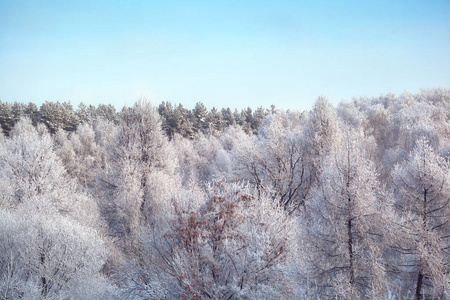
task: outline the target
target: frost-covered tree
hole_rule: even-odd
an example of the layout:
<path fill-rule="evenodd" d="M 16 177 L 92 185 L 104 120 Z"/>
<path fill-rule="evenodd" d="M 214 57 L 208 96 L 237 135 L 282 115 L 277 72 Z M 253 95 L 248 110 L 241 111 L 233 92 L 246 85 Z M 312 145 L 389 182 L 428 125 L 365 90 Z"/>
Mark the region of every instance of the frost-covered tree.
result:
<path fill-rule="evenodd" d="M 409 153 L 415 145 L 416 141 L 422 137 L 424 137 L 436 148 L 438 148 L 440 143 L 440 137 L 439 133 L 435 127 L 435 121 L 433 115 L 435 114 L 434 105 L 428 102 L 416 101 L 416 95 L 406 93 L 401 96 L 401 100 L 403 103 L 403 107 L 397 116 L 397 123 L 399 127 L 398 141 L 399 145 L 405 153 Z"/>
<path fill-rule="evenodd" d="M 232 167 L 232 171 L 229 177 L 230 181 L 238 181 L 243 180 L 247 181 L 257 188 L 258 191 L 263 191 L 263 186 L 262 179 L 259 177 L 261 172 L 259 163 L 263 158 L 257 147 L 257 136 L 249 135 L 240 127 L 229 129 L 225 134 L 225 138 L 223 137 L 223 143 L 226 143 L 225 148 L 231 147 L 231 157 L 233 162 Z"/>
<path fill-rule="evenodd" d="M 304 135 L 305 147 L 307 150 L 305 157 L 312 166 L 312 170 L 315 181 L 319 178 L 323 166 L 325 165 L 323 161 L 337 143 L 339 143 L 339 122 L 338 117 L 334 108 L 325 97 L 319 97 L 315 103 L 313 109 L 309 112 L 308 121 L 304 131 Z"/>
<path fill-rule="evenodd" d="M 12 137 L 4 141 L 4 151 L 1 156 L 0 160 L 3 166 L 0 173 L 4 180 L 14 187 L 14 191 L 10 199 L 11 205 L 16 206 L 16 205 L 27 201 L 37 195 L 45 195 L 48 199 L 62 210 L 69 211 L 71 208 L 68 202 L 68 196 L 74 189 L 73 183 L 65 177 L 65 170 L 60 160 L 53 150 L 53 142 L 49 134 L 45 132 L 40 133 L 34 128 L 29 119 L 23 119 L 16 125 L 11 133 Z"/>
<path fill-rule="evenodd" d="M 109 223 L 109 227 L 112 235 L 117 238 L 121 248 L 128 253 L 136 253 L 139 247 L 138 238 L 141 225 L 147 225 L 152 226 L 157 222 L 157 218 L 163 213 L 165 204 L 164 199 L 176 185 L 178 181 L 175 176 L 176 160 L 172 150 L 169 146 L 167 138 L 162 132 L 159 116 L 155 109 L 148 102 L 140 101 L 130 108 L 124 108 L 120 114 L 119 125 L 113 140 L 109 144 L 105 145 L 107 156 L 104 176 L 99 178 L 102 183 L 99 187 L 103 192 L 102 209 L 105 216 Z"/>
<path fill-rule="evenodd" d="M 45 198 L 45 202 L 37 202 L 36 205 L 40 206 L 45 205 L 54 208 L 62 214 L 76 220 L 82 224 L 96 228 L 101 226 L 97 204 L 90 196 L 81 190 L 76 181 L 69 177 L 60 159 L 53 149 L 53 142 L 50 135 L 42 124 L 36 130 L 32 125 L 29 119 L 21 119 L 14 128 L 10 138 L 5 139 L 0 156 L 0 178 L 8 188 L 4 193 L 4 202 L 0 206 L 12 208 L 16 208 L 22 204 L 34 201 L 39 198 Z M 11 193 L 6 194 L 7 190 Z"/>
<path fill-rule="evenodd" d="M 275 200 L 290 212 L 295 211 L 299 206 L 304 204 L 312 183 L 311 165 L 306 159 L 306 144 L 303 140 L 303 128 L 305 124 L 303 114 L 298 113 L 278 111 L 265 119 L 260 129 L 258 137 L 245 135 L 240 135 L 240 139 L 237 143 L 233 141 L 232 154 L 236 180 L 244 179 L 248 180 L 261 192 L 270 192 Z"/>
<path fill-rule="evenodd" d="M 402 259 L 398 261 L 399 268 L 410 275 L 403 278 L 409 281 L 409 287 L 415 290 L 416 299 L 422 299 L 423 294 L 442 293 L 443 290 L 449 290 L 450 260 L 450 165 L 434 151 L 427 140 L 422 138 L 418 140 L 413 150 L 405 161 L 395 166 L 392 176 L 396 198 L 396 206 L 399 215 L 402 238 L 396 248 L 401 255 Z"/>
<path fill-rule="evenodd" d="M 177 171 L 181 176 L 184 184 L 189 184 L 194 183 L 204 184 L 212 179 L 226 177 L 229 175 L 232 163 L 226 150 L 224 150 L 220 141 L 215 135 L 205 135 L 199 132 L 193 140 L 188 140 L 176 135 L 172 141 L 172 146 L 177 154 L 179 163 Z"/>
<path fill-rule="evenodd" d="M 217 155 L 222 148 L 219 140 L 213 135 L 208 135 L 198 134 L 197 138 L 193 142 L 193 146 L 200 159 L 198 166 L 197 164 L 198 180 L 201 182 L 206 182 L 216 177 L 220 177 L 220 174 L 218 174 L 216 166 L 216 161 Z"/>
<path fill-rule="evenodd" d="M 320 179 L 322 183 L 318 185 L 311 200 L 306 203 L 306 210 L 302 217 L 301 225 L 303 246 L 302 258 L 305 262 L 305 277 L 309 277 L 310 283 L 317 284 L 318 289 L 317 293 L 326 298 L 342 297 L 346 299 L 383 298 L 383 291 L 385 284 L 385 272 L 382 258 L 383 248 L 383 221 L 382 214 L 386 206 L 383 195 L 377 180 L 377 176 L 374 165 L 365 157 L 364 149 L 360 147 L 362 136 L 350 129 L 345 135 L 344 141 L 341 146 L 332 150 L 331 155 L 324 159 L 325 163 L 322 170 Z"/>
<path fill-rule="evenodd" d="M 388 183 L 390 173 L 394 165 L 405 159 L 419 138 L 426 137 L 436 149 L 444 147 L 448 148 L 448 144 L 450 128 L 450 111 L 449 107 L 450 89 L 433 89 L 431 90 L 424 90 L 416 94 L 406 92 L 400 95 L 389 94 L 370 98 L 354 98 L 351 102 L 341 103 L 338 112 L 342 120 L 351 126 L 362 125 L 366 136 L 373 136 L 375 140 L 374 149 L 374 158 L 380 167 L 380 178 Z"/>
<path fill-rule="evenodd" d="M 246 175 L 247 162 L 244 158 L 244 149 L 253 149 L 255 138 L 246 134 L 240 126 L 233 126 L 226 128 L 219 138 L 220 146 L 216 148 L 216 151 L 214 164 L 215 174 L 217 178 L 224 178 L 229 181 L 252 180 L 252 177 L 245 177 Z M 255 153 L 246 153 L 251 156 Z"/>
<path fill-rule="evenodd" d="M 15 125 L 10 137 L 3 141 L 0 152 L 0 177 L 3 184 L 0 184 L 0 224 L 0 297 L 9 298 L 22 298 L 39 299 L 77 297 L 85 298 L 107 296 L 102 293 L 111 288 L 100 272 L 107 257 L 101 232 L 101 224 L 96 204 L 94 200 L 78 188 L 76 182 L 68 176 L 59 158 L 53 150 L 53 141 L 44 125 L 34 128 L 29 119 L 23 119 Z"/>
<path fill-rule="evenodd" d="M 313 180 L 311 171 L 312 167 L 310 163 L 306 160 L 306 144 L 303 139 L 304 116 L 300 113 L 285 113 L 280 111 L 267 117 L 262 124 L 258 138 L 257 145 L 258 150 L 261 154 L 260 159 L 258 163 L 259 176 L 263 189 L 274 192 L 274 196 L 287 211 L 292 212 L 297 208 L 304 204 L 310 190 Z"/>
<path fill-rule="evenodd" d="M 175 134 L 171 142 L 171 145 L 173 148 L 178 160 L 178 163 L 176 172 L 180 177 L 183 185 L 187 185 L 191 182 L 197 182 L 199 178 L 198 167 L 201 163 L 201 159 L 198 153 L 194 148 L 193 141 L 189 139 L 185 138 L 178 134 Z"/>
<path fill-rule="evenodd" d="M 81 185 L 86 188 L 93 188 L 95 183 L 95 176 L 103 166 L 104 158 L 105 155 L 104 150 L 96 141 L 95 132 L 91 124 L 86 123 L 79 126 L 76 131 L 67 138 L 64 132 L 60 129 L 55 135 L 55 139 L 59 145 L 59 146 L 56 150 L 57 155 L 61 158 L 68 174 L 72 177 L 78 180 Z"/>
<path fill-rule="evenodd" d="M 295 247 L 293 235 L 294 225 L 282 208 L 274 204 L 269 197 L 257 196 L 246 186 L 234 184 L 217 183 L 209 188 L 204 197 L 197 194 L 183 194 L 175 196 L 172 200 L 173 208 L 173 215 L 169 217 L 164 231 L 159 235 L 149 234 L 145 240 L 145 260 L 140 265 L 132 264 L 122 274 L 129 284 L 125 294 L 130 298 L 141 297 L 151 298 L 188 299 L 289 299 L 294 296 L 294 278 L 290 277 L 289 270 L 294 259 Z"/>
<path fill-rule="evenodd" d="M 30 205 L 22 205 L 18 210 L 10 211 L 0 209 L 0 299 L 50 299 L 73 298 L 82 299 L 105 298 L 115 298 L 116 288 L 101 275 L 101 270 L 107 257 L 106 249 L 103 240 L 94 229 L 81 225 L 75 221 L 60 215 L 55 211 L 47 208 L 45 212 Z"/>

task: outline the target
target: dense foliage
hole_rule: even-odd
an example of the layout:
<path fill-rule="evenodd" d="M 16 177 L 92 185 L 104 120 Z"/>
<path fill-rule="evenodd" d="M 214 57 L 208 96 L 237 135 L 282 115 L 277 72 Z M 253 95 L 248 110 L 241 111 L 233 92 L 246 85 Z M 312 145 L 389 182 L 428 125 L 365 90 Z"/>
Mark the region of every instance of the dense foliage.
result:
<path fill-rule="evenodd" d="M 192 111 L 166 102 L 154 108 L 144 100 L 117 112 L 111 105 L 87 106 L 81 104 L 75 111 L 70 104 L 45 102 L 39 109 L 35 104 L 0 103 L 0 121 L 3 131 L 0 135 L 0 299 L 337 299 L 450 299 L 450 89 L 434 89 L 418 93 L 354 99 L 333 106 L 322 96 L 309 111 L 253 110 L 208 109 L 199 102 Z"/>

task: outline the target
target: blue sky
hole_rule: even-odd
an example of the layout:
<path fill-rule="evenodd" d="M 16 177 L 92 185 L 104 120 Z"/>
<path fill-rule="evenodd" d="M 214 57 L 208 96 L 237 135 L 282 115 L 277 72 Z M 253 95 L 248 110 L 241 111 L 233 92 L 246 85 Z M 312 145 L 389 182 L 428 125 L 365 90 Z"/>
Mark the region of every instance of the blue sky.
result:
<path fill-rule="evenodd" d="M 288 109 L 309 109 L 318 96 L 325 95 L 335 104 L 355 96 L 377 96 L 388 93 L 417 92 L 422 88 L 450 87 L 450 1 L 383 1 L 282 1 L 31 1 L 17 1 L 1 0 L 0 8 L 0 100 L 42 103 L 46 101 L 70 101 L 75 106 L 82 101 L 87 104 L 112 103 L 118 108 L 144 97 L 156 104 L 162 101 L 181 102 L 185 107 L 192 108 L 198 100 L 208 107 L 268 107 L 272 104 Z"/>

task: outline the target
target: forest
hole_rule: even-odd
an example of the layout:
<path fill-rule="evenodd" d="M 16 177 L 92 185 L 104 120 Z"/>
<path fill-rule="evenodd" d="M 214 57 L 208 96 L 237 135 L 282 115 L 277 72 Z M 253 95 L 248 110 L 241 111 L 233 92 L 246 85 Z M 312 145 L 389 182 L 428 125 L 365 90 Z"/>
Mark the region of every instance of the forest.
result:
<path fill-rule="evenodd" d="M 356 98 L 333 105 L 323 96 L 307 111 L 283 110 L 275 107 L 239 110 L 208 108 L 199 101 L 193 110 L 166 101 L 156 106 L 143 99 L 118 111 L 111 105 L 80 105 L 75 110 L 70 103 L 46 102 L 41 105 L 0 102 L 0 295 L 0 299 L 387 299 L 450 299 L 450 89 L 430 89 L 419 92 Z"/>

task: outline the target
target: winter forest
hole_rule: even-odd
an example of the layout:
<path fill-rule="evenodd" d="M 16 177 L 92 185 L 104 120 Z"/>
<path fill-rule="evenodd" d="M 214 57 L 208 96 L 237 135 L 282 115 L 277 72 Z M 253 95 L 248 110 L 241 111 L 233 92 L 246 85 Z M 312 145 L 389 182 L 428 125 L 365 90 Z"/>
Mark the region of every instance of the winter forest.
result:
<path fill-rule="evenodd" d="M 111 105 L 87 106 L 81 103 L 76 110 L 68 103 L 46 102 L 42 105 L 0 102 L 0 299 L 450 299 L 450 89 L 434 89 L 413 93 L 351 99 L 334 106 L 324 97 L 319 97 L 309 111 L 280 110 L 275 107 L 239 110 L 208 108 L 200 102 L 192 110 L 167 102 L 156 105 L 144 100 L 118 111 Z"/>

